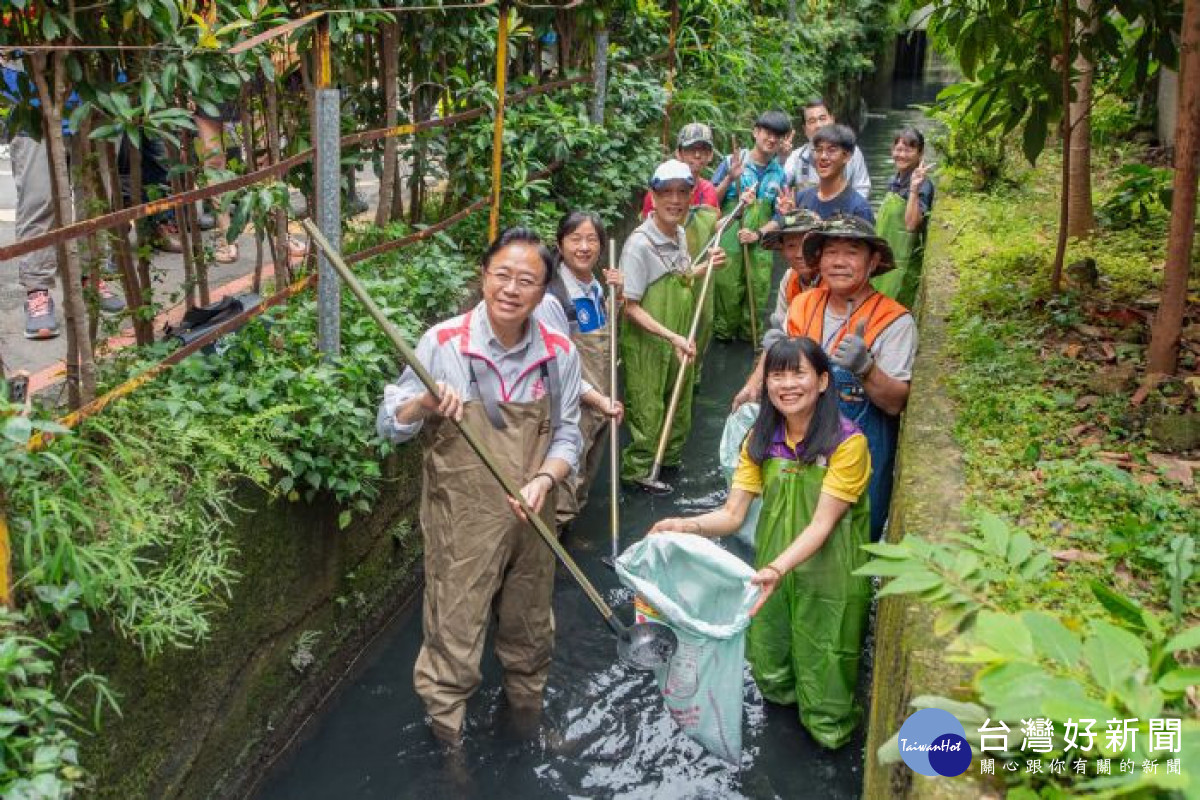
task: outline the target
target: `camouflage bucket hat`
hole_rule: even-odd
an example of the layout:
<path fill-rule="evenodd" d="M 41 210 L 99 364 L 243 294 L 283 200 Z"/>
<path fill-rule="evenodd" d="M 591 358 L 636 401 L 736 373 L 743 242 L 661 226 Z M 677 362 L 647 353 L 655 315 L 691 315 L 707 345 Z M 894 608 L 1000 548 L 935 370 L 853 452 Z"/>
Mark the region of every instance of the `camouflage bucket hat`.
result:
<path fill-rule="evenodd" d="M 805 260 L 815 264 L 826 241 L 830 239 L 851 239 L 865 241 L 880 255 L 880 262 L 871 275 L 875 276 L 888 272 L 896 266 L 893 252 L 887 240 L 877 235 L 871 223 L 857 216 L 838 214 L 824 221 L 806 237 L 803 246 Z"/>
<path fill-rule="evenodd" d="M 783 216 L 781 228 L 767 233 L 763 236 L 762 246 L 767 249 L 775 250 L 781 248 L 784 235 L 789 234 L 803 234 L 820 226 L 821 218 L 813 211 L 806 209 L 797 209 Z"/>

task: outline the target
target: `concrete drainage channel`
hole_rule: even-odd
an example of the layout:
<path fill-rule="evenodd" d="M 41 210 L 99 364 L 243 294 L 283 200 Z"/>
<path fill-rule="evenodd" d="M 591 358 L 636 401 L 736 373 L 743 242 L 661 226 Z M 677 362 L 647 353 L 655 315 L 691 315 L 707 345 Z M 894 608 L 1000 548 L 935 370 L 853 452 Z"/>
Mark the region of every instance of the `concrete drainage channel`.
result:
<path fill-rule="evenodd" d="M 146 663 L 110 636 L 88 643 L 88 660 L 112 676 L 115 689 L 141 700 L 89 744 L 88 763 L 98 765 L 99 796 L 256 797 L 268 798 L 480 796 L 500 786 L 524 796 L 560 797 L 585 791 L 602 797 L 652 789 L 664 795 L 795 796 L 800 785 L 822 798 L 983 797 L 986 789 L 967 780 L 930 781 L 901 766 L 880 767 L 874 753 L 909 714 L 908 700 L 924 692 L 951 694 L 964 678 L 944 664 L 924 620 L 904 598 L 886 598 L 878 609 L 869 726 L 856 742 L 834 753 L 822 750 L 803 734 L 793 709 L 764 705 L 746 676 L 746 753 L 741 772 L 731 771 L 676 733 L 649 678 L 613 663 L 610 638 L 597 633 L 594 613 L 574 585 L 560 577 L 556 591 L 558 646 L 543 726 L 534 739 L 514 738 L 491 663 L 469 715 L 466 771 L 450 769 L 428 735 L 410 679 L 419 640 L 419 532 L 414 524 L 419 450 L 409 446 L 389 466 L 390 480 L 375 514 L 350 531 L 337 531 L 335 508 L 281 504 L 247 516 L 236 523 L 243 578 L 229 606 L 215 621 L 213 638 L 196 652 Z M 914 391 L 903 436 L 893 520 L 895 534 L 922 535 L 942 527 L 960 485 L 949 424 L 953 412 L 934 379 L 946 367 L 940 341 L 942 317 L 953 286 L 948 266 L 937 259 L 938 230 L 933 237 Z M 696 423 L 686 460 L 698 467 L 673 478 L 678 490 L 669 499 L 628 492 L 623 498 L 624 544 L 628 544 L 658 518 L 716 505 L 725 487 L 714 458 L 731 395 L 739 387 L 751 355 L 744 345 L 714 345 L 696 401 Z M 630 599 L 599 560 L 607 552 L 606 491 L 597 485 L 591 505 L 563 540 L 611 603 Z M 862 142 L 878 189 L 886 184 L 891 129 L 918 116 L 906 110 L 874 118 Z M 262 498 L 247 497 L 245 505 L 262 507 Z"/>

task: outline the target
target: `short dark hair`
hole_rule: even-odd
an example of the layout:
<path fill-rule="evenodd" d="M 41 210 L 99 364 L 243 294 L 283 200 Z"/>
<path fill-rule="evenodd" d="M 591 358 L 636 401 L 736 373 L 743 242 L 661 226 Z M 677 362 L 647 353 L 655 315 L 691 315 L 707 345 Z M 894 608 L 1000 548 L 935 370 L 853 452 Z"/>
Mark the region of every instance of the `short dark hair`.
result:
<path fill-rule="evenodd" d="M 907 145 L 923 153 L 925 146 L 925 139 L 923 134 L 917 129 L 913 127 L 904 127 L 896 133 L 893 140 L 893 144 L 903 141 Z"/>
<path fill-rule="evenodd" d="M 791 337 L 778 340 L 765 354 L 759 413 L 748 435 L 747 449 L 750 459 L 760 466 L 765 459 L 779 426 L 784 423 L 784 417 L 770 402 L 767 387 L 768 376 L 774 372 L 798 371 L 803 360 L 812 366 L 818 377 L 827 375 L 828 385 L 821 394 L 800 446 L 798 455 L 802 463 L 813 464 L 819 457 L 831 455 L 841 442 L 841 421 L 837 395 L 829 359 L 819 344 L 807 337 Z"/>
<path fill-rule="evenodd" d="M 755 123 L 756 128 L 764 128 L 781 136 L 785 135 L 792 130 L 792 124 L 790 118 L 784 112 L 777 110 L 768 110 L 759 115 Z"/>
<path fill-rule="evenodd" d="M 514 226 L 503 230 L 485 251 L 481 259 L 481 268 L 486 271 L 495 255 L 506 246 L 514 244 L 525 244 L 535 247 L 543 264 L 545 275 L 544 284 L 548 284 L 553 279 L 555 264 L 554 257 L 550 250 L 546 247 L 541 238 L 534 230 L 521 226 Z"/>
<path fill-rule="evenodd" d="M 824 108 L 828 111 L 829 109 L 829 105 L 823 97 L 819 96 L 813 96 L 803 104 L 802 111 L 806 111 L 810 109 L 819 107 Z"/>
<path fill-rule="evenodd" d="M 565 238 L 573 233 L 585 223 L 591 223 L 595 230 L 599 239 L 601 257 L 608 246 L 608 236 L 602 220 L 595 212 L 576 210 L 567 213 L 561 218 L 557 228 L 556 237 L 557 246 L 560 253 Z"/>
<path fill-rule="evenodd" d="M 852 129 L 842 124 L 835 123 L 823 126 L 816 131 L 812 140 L 812 145 L 829 144 L 839 147 L 848 153 L 854 153 L 857 143 L 857 139 Z"/>

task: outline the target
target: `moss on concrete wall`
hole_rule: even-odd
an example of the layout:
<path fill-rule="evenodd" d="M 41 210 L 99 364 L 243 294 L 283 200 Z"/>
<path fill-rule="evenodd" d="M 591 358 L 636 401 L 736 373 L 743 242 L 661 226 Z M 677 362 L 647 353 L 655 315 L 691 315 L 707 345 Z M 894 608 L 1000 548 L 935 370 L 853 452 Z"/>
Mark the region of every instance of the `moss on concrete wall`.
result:
<path fill-rule="evenodd" d="M 263 764 L 315 708 L 350 660 L 395 611 L 412 598 L 419 584 L 420 533 L 415 517 L 419 487 L 419 447 L 405 447 L 385 468 L 390 480 L 372 514 L 339 531 L 337 521 L 340 509 L 330 500 L 307 503 L 272 502 L 255 490 L 241 491 L 239 504 L 245 509 L 228 533 L 240 552 L 235 568 L 241 575 L 225 608 L 212 616 L 212 634 L 202 646 L 190 651 L 173 650 L 149 660 L 120 636 L 102 632 L 89 638 L 75 665 L 105 674 L 122 697 L 123 719 L 113 719 L 85 745 L 84 762 L 97 776 L 97 796 L 108 798 L 195 798 L 240 796 Z"/>
<path fill-rule="evenodd" d="M 920 343 L 898 452 L 896 480 L 888 536 L 892 542 L 909 535 L 938 540 L 961 526 L 960 509 L 963 487 L 961 455 L 953 438 L 956 411 L 940 379 L 954 368 L 946 351 L 946 318 L 958 282 L 953 262 L 945 256 L 943 244 L 950 234 L 935 224 L 931 231 L 924 276 L 923 296 L 919 302 Z M 946 640 L 933 635 L 931 608 L 907 596 L 887 596 L 880 601 L 876 620 L 874 664 L 863 796 L 867 800 L 898 800 L 903 798 L 976 800 L 990 796 L 994 791 L 967 775 L 955 779 L 925 778 L 901 763 L 888 766 L 877 764 L 876 752 L 912 712 L 908 701 L 925 693 L 962 698 L 971 676 L 965 667 L 945 661 Z"/>

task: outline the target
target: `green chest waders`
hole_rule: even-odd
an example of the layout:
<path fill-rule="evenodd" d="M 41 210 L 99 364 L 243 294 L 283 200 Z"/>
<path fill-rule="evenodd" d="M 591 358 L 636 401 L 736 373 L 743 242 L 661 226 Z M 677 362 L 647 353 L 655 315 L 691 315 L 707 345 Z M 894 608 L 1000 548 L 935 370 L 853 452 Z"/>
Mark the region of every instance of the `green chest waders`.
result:
<path fill-rule="evenodd" d="M 624 378 L 626 417 L 632 440 L 621 454 L 621 480 L 629 481 L 644 477 L 649 473 L 680 364 L 673 347 L 663 339 L 652 335 L 623 317 L 621 323 L 619 346 Z M 668 273 L 648 287 L 641 300 L 641 307 L 661 324 L 681 336 L 687 336 L 695 306 L 692 280 L 677 273 Z M 689 364 L 664 460 L 667 466 L 679 464 L 682 449 L 691 427 L 692 385 L 694 378 L 693 360 Z"/>
<path fill-rule="evenodd" d="M 722 340 L 741 339 L 751 341 L 751 304 L 746 283 L 747 270 L 743 264 L 743 249 L 737 238 L 739 228 L 731 225 L 722 237 L 720 243 L 726 254 L 726 265 L 714 275 L 712 291 L 714 298 L 713 335 Z M 749 272 L 753 290 L 753 306 L 758 318 L 756 325 L 759 334 L 766 330 L 765 319 L 770 288 L 773 254 L 757 242 L 747 247 L 751 262 Z M 740 229 L 757 230 L 772 218 L 772 205 L 768 200 L 761 199 L 746 207 Z M 721 212 L 726 215 L 736 207 L 736 201 L 728 201 Z"/>
<path fill-rule="evenodd" d="M 894 192 L 888 192 L 877 214 L 876 232 L 887 240 L 895 256 L 896 268 L 872 280 L 872 284 L 878 290 L 911 310 L 916 299 L 922 271 L 927 225 L 924 221 L 916 233 L 908 231 L 904 219 L 907 200 Z"/>
<path fill-rule="evenodd" d="M 801 723 L 821 745 L 833 749 L 847 744 L 861 715 L 855 695 L 859 661 L 867 623 L 870 589 L 869 579 L 851 574 L 868 559 L 861 546 L 869 541 L 869 505 L 865 492 L 843 517 L 820 549 L 808 560 L 784 576 L 773 595 L 753 619 L 748 638 L 748 657 L 757 686 L 768 701 L 781 704 L 797 704 Z M 804 529 L 815 513 L 826 468 L 783 458 L 767 458 L 763 464 L 764 492 L 756 539 L 756 565 L 760 568 L 784 551 Z"/>

